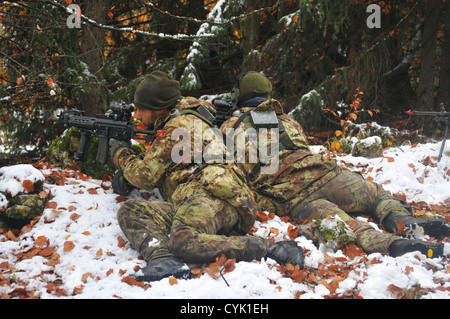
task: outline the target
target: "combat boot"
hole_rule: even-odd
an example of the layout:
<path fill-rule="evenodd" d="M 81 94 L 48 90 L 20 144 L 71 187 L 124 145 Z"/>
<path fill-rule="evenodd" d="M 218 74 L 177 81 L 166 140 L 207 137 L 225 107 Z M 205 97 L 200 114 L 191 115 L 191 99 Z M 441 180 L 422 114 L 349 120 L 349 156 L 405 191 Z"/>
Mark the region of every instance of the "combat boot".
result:
<path fill-rule="evenodd" d="M 450 223 L 440 219 L 425 219 L 402 215 L 392 212 L 387 216 L 383 222 L 385 229 L 390 232 L 397 234 L 409 236 L 414 237 L 418 229 L 420 233 L 422 233 L 429 236 L 437 239 L 441 239 L 446 237 L 450 237 Z"/>
<path fill-rule="evenodd" d="M 433 243 L 420 240 L 399 239 L 393 242 L 390 246 L 388 250 L 390 256 L 395 257 L 403 255 L 409 252 L 418 251 L 430 258 L 443 257 L 444 253 L 444 243 Z"/>
<path fill-rule="evenodd" d="M 192 278 L 192 274 L 188 266 L 175 257 L 161 257 L 163 258 L 158 258 L 149 262 L 146 267 L 141 269 L 142 275 L 137 275 L 131 276 L 138 281 L 143 281 L 147 282 L 154 281 L 158 281 L 164 278 L 171 276 L 181 279 L 188 279 Z"/>
<path fill-rule="evenodd" d="M 270 244 L 267 254 L 265 258 L 269 258 L 274 259 L 278 263 L 282 265 L 290 264 L 295 265 L 299 265 L 302 269 L 304 265 L 304 258 L 303 249 L 297 245 L 296 241 L 283 241 L 279 242 Z"/>

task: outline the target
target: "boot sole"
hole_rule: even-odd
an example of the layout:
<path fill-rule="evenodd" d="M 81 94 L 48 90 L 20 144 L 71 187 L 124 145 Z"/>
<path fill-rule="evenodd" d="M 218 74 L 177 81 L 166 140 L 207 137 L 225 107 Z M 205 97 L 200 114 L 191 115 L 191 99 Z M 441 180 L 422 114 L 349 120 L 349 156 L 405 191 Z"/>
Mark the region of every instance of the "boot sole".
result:
<path fill-rule="evenodd" d="M 413 243 L 412 248 L 417 250 L 428 257 L 429 258 L 443 257 L 443 253 L 444 245 L 442 244 L 437 244 L 436 247 L 431 248 L 424 245 L 418 244 L 414 244 Z"/>
<path fill-rule="evenodd" d="M 446 222 L 439 220 L 430 221 L 425 219 L 423 223 L 416 223 L 405 225 L 406 229 L 406 233 L 409 238 L 413 238 L 420 239 L 420 236 L 415 236 L 419 228 L 419 233 L 433 237 L 439 240 L 446 237 L 450 237 L 450 227 Z"/>
<path fill-rule="evenodd" d="M 190 269 L 186 269 L 175 273 L 169 272 L 159 273 L 149 274 L 141 276 L 130 276 L 134 279 L 138 281 L 150 282 L 155 281 L 159 281 L 165 278 L 170 277 L 174 277 L 178 279 L 192 279 L 192 274 L 190 271 Z"/>
<path fill-rule="evenodd" d="M 417 251 L 425 255 L 429 258 L 435 258 L 444 256 L 443 251 L 444 253 L 444 244 L 440 243 L 441 244 L 432 244 L 418 240 L 413 241 L 415 242 L 410 241 L 405 243 L 402 248 L 401 246 L 389 254 L 393 257 L 403 256 L 405 253 Z"/>

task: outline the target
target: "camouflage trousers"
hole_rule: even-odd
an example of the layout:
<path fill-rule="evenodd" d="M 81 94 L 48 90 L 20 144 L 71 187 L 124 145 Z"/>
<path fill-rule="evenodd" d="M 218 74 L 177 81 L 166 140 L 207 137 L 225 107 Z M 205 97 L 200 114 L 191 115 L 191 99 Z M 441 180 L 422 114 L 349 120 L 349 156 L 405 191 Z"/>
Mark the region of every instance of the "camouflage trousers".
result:
<path fill-rule="evenodd" d="M 311 219 L 315 220 L 322 219 L 329 215 L 337 215 L 351 228 L 356 238 L 356 243 L 367 253 L 372 253 L 376 252 L 387 253 L 390 245 L 396 240 L 401 239 L 398 235 L 378 231 L 367 222 L 352 218 L 356 215 L 361 214 L 370 215 L 377 223 L 382 224 L 383 220 L 392 212 L 404 215 L 411 215 L 411 211 L 404 207 L 399 199 L 394 198 L 378 184 L 366 180 L 358 173 L 344 171 L 324 185 L 305 200 L 296 206 L 291 211 L 291 218 L 297 221 L 305 219 Z"/>
<path fill-rule="evenodd" d="M 173 220 L 173 206 L 166 202 L 162 202 L 141 200 L 129 200 L 121 206 L 118 212 L 118 222 L 123 232 L 131 244 L 132 248 L 138 251 L 144 260 L 148 261 L 159 258 L 174 256 L 168 249 L 169 236 Z"/>
<path fill-rule="evenodd" d="M 228 258 L 235 258 L 239 261 L 248 261 L 265 257 L 270 243 L 267 239 L 251 236 L 245 236 L 251 228 L 256 218 L 256 206 L 253 195 L 247 185 L 239 182 L 234 178 L 229 179 L 230 174 L 223 169 L 210 169 L 206 174 L 213 172 L 216 178 L 207 180 L 200 178 L 178 186 L 171 198 L 171 204 L 164 202 L 150 202 L 142 200 L 130 200 L 123 204 L 118 213 L 119 225 L 134 249 L 138 250 L 142 257 L 147 261 L 162 257 L 175 256 L 189 263 L 205 263 L 213 261 L 223 253 Z"/>

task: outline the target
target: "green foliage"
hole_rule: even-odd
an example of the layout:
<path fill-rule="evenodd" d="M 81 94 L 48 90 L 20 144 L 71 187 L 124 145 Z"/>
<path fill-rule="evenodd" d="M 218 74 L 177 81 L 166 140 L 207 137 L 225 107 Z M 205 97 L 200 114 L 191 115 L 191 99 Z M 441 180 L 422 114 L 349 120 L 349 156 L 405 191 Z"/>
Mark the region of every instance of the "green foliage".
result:
<path fill-rule="evenodd" d="M 75 155 L 78 150 L 80 134 L 78 128 L 72 127 L 64 132 L 61 136 L 55 139 L 48 149 L 47 152 L 48 161 L 55 166 L 64 167 L 71 166 L 76 164 L 80 166 L 82 172 L 87 175 L 101 180 L 106 174 L 112 176 L 116 169 L 114 164 L 109 160 L 105 165 L 96 160 L 98 145 L 98 138 L 96 134 L 90 134 L 85 150 L 83 161 L 77 162 L 75 159 Z"/>
<path fill-rule="evenodd" d="M 302 96 L 298 104 L 289 114 L 295 118 L 300 124 L 304 130 L 309 131 L 313 130 L 315 127 L 319 126 L 322 120 L 321 111 L 324 105 L 324 101 L 320 93 L 315 90 L 313 90 Z"/>

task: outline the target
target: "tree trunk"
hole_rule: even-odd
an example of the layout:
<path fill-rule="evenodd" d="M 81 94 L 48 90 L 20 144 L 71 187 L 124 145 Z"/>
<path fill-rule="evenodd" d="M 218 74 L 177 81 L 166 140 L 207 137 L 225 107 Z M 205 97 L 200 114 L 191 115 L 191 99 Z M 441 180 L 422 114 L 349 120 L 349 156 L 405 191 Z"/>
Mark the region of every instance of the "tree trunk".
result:
<path fill-rule="evenodd" d="M 443 14 L 444 36 L 442 40 L 441 68 L 439 75 L 439 85 L 437 95 L 437 103 L 439 107 L 442 102 L 448 111 L 450 111 L 450 52 L 450 1 L 447 1 L 444 9 L 445 13 Z"/>
<path fill-rule="evenodd" d="M 82 60 L 87 66 L 90 75 L 87 81 L 85 91 L 81 97 L 82 108 L 85 112 L 85 116 L 94 116 L 100 113 L 104 113 L 106 109 L 106 91 L 100 83 L 104 78 L 103 70 L 104 64 L 104 53 L 105 31 L 92 25 L 88 24 L 82 26 L 82 36 L 81 41 Z M 101 24 L 105 23 L 105 18 L 107 11 L 107 5 L 108 1 L 102 0 L 86 0 L 82 8 L 83 14 Z"/>
<path fill-rule="evenodd" d="M 260 18 L 259 14 L 252 14 L 252 12 L 262 7 L 261 6 L 260 0 L 249 0 L 248 2 L 247 13 L 250 13 L 250 15 L 246 17 L 244 24 L 243 22 L 243 27 L 242 31 L 243 35 L 242 43 L 243 49 L 243 54 L 244 60 L 248 53 L 256 47 L 259 38 Z"/>
<path fill-rule="evenodd" d="M 435 95 L 436 64 L 437 54 L 437 37 L 439 26 L 440 8 L 441 0 L 428 0 L 426 3 L 426 7 L 423 37 L 421 61 L 421 68 L 419 84 L 417 95 L 418 99 L 416 109 L 419 110 L 430 110 L 428 111 L 436 110 Z"/>

